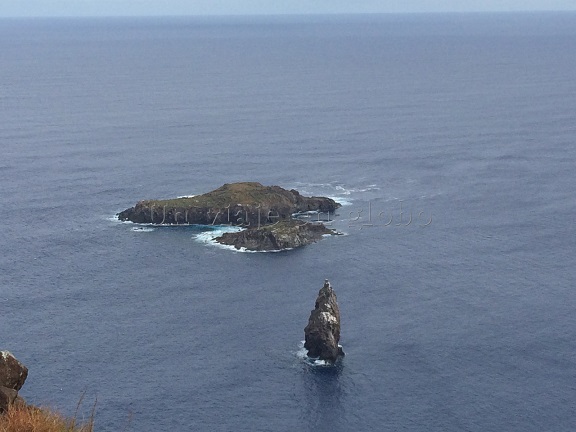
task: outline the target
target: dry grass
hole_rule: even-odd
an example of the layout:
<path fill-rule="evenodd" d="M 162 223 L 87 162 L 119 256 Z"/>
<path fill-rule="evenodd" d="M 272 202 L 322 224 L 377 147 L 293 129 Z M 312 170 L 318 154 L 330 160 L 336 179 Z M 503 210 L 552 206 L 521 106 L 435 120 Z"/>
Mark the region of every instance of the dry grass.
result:
<path fill-rule="evenodd" d="M 52 410 L 19 404 L 15 404 L 5 413 L 0 415 L 0 432 L 93 432 L 93 413 L 89 421 L 79 424 L 75 418 L 67 419 L 60 414 Z"/>

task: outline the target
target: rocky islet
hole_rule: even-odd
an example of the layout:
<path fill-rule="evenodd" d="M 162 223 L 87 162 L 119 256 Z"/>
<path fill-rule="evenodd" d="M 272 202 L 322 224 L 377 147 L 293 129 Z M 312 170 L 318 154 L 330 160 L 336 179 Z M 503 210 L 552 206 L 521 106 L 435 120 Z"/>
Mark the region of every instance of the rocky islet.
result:
<path fill-rule="evenodd" d="M 256 182 L 241 182 L 226 184 L 217 189 L 202 195 L 164 200 L 146 200 L 138 202 L 135 206 L 120 212 L 117 216 L 119 220 L 137 223 L 165 225 L 225 225 L 238 226 L 246 229 L 239 232 L 226 233 L 215 239 L 219 243 L 250 251 L 276 251 L 293 249 L 317 242 L 325 235 L 336 234 L 335 230 L 328 229 L 323 223 L 300 220 L 296 215 L 314 213 L 322 213 L 333 214 L 341 205 L 328 197 L 305 197 L 295 190 L 289 190 L 276 186 L 265 186 Z"/>
<path fill-rule="evenodd" d="M 161 200 L 145 200 L 138 202 L 135 206 L 118 213 L 117 218 L 122 221 L 130 221 L 135 223 L 156 224 L 185 224 L 216 225 L 225 224 L 250 228 L 257 227 L 291 219 L 293 214 L 315 211 L 326 213 L 333 213 L 341 205 L 329 197 L 304 197 L 297 191 L 284 189 L 278 186 L 265 186 L 256 182 L 240 182 L 236 183 L 225 184 L 219 188 L 202 195 Z"/>

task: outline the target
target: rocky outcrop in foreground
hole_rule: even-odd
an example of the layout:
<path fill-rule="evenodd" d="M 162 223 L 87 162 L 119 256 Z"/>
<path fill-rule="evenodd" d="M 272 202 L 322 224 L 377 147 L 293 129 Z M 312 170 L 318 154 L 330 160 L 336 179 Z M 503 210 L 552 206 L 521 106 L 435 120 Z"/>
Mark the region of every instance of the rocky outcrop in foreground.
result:
<path fill-rule="evenodd" d="M 267 186 L 254 182 L 242 182 L 238 183 L 226 184 L 213 191 L 199 196 L 162 200 L 146 200 L 138 202 L 135 206 L 120 212 L 117 216 L 120 220 L 138 223 L 167 224 L 188 224 L 217 225 L 226 224 L 250 227 L 258 227 L 284 220 L 289 220 L 292 214 L 313 211 L 332 213 L 341 205 L 329 198 L 321 197 L 304 197 L 295 190 L 287 190 L 277 186 Z"/>
<path fill-rule="evenodd" d="M 0 351 L 0 413 L 5 412 L 9 406 L 19 399 L 18 392 L 22 387 L 28 375 L 28 369 L 21 363 L 8 351 Z"/>
<path fill-rule="evenodd" d="M 328 228 L 321 223 L 313 223 L 296 220 L 279 221 L 277 224 L 263 226 L 259 228 L 250 228 L 242 231 L 236 232 L 225 233 L 221 236 L 216 238 L 215 241 L 221 244 L 233 246 L 237 249 L 245 248 L 250 251 L 277 251 L 291 249 L 307 245 L 316 242 L 321 239 L 323 235 L 337 234 L 336 232 Z"/>
<path fill-rule="evenodd" d="M 315 303 L 315 308 L 311 313 L 308 324 L 305 329 L 305 342 L 304 346 L 308 351 L 308 357 L 323 360 L 333 364 L 339 357 L 344 355 L 343 349 L 339 346 L 340 332 L 340 314 L 336 295 L 327 279 L 320 290 Z"/>

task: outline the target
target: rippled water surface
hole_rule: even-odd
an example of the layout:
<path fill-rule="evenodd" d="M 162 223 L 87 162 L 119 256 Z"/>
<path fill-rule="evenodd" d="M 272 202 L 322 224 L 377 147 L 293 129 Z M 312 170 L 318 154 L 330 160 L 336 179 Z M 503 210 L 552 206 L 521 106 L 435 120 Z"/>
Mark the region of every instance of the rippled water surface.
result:
<path fill-rule="evenodd" d="M 32 403 L 53 405 L 71 414 L 84 391 L 86 412 L 97 398 L 96 426 L 98 431 L 292 431 L 571 431 L 575 422 L 575 220 L 576 14 L 457 15 L 429 15 L 291 18 L 0 20 L 0 239 L 0 348 L 12 351 L 31 371 L 21 394 Z M 142 199 L 201 194 L 233 181 L 253 181 L 297 189 L 303 194 L 331 196 L 344 204 L 331 225 L 346 233 L 300 250 L 272 254 L 235 252 L 211 245 L 205 228 L 137 226 L 113 220 L 115 214 Z M 347 355 L 337 368 L 314 368 L 301 359 L 301 341 L 310 310 L 325 278 L 329 278 L 338 296 L 342 317 L 342 344 Z"/>

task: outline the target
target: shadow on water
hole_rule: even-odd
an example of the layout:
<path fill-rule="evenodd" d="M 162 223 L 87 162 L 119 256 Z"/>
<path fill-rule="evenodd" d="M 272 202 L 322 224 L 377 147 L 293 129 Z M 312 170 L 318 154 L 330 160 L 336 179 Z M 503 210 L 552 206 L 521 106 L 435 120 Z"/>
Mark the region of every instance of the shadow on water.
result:
<path fill-rule="evenodd" d="M 302 379 L 303 379 L 305 394 L 305 405 L 303 409 L 303 421 L 307 426 L 308 430 L 314 430 L 319 431 L 328 430 L 333 431 L 341 429 L 345 421 L 345 416 L 343 403 L 344 395 L 344 390 L 341 381 L 344 370 L 345 369 L 341 361 L 334 366 L 316 366 L 306 365 L 303 369 Z"/>

